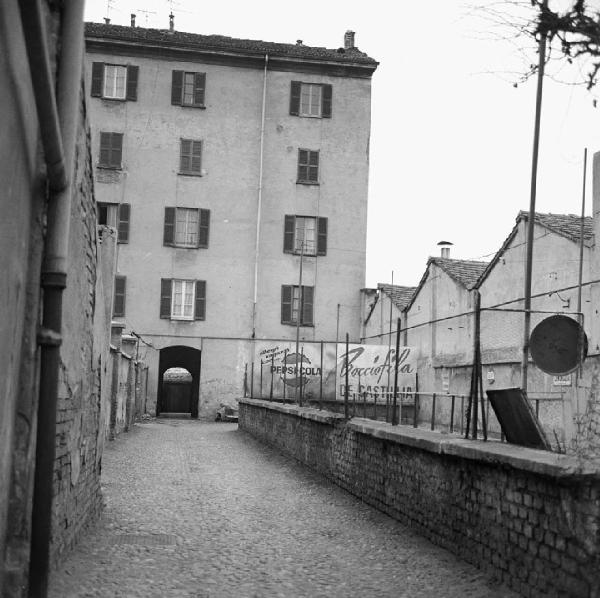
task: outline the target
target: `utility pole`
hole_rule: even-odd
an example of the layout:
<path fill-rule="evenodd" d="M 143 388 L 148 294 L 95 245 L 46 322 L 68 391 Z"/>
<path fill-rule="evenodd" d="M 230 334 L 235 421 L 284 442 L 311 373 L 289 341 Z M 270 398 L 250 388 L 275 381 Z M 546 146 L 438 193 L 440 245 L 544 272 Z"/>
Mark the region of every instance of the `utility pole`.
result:
<path fill-rule="evenodd" d="M 531 322 L 531 298 L 532 280 L 533 248 L 535 225 L 535 211 L 537 184 L 537 176 L 541 113 L 543 82 L 545 66 L 547 33 L 543 23 L 549 0 L 543 0 L 541 20 L 542 24 L 540 35 L 538 54 L 539 54 L 534 132 L 532 159 L 530 196 L 526 251 L 525 290 L 524 288 L 524 331 L 521 376 L 521 386 L 523 391 L 527 391 L 529 349 L 529 341 Z"/>

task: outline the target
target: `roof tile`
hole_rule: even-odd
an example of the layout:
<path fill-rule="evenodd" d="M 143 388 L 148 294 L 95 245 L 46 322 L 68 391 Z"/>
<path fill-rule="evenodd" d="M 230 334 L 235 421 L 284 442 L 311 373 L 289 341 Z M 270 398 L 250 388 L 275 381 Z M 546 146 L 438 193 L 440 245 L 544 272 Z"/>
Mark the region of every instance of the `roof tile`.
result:
<path fill-rule="evenodd" d="M 378 283 L 377 288 L 387 295 L 398 309 L 403 310 L 409 303 L 417 287 L 410 287 L 394 285 L 382 283 Z"/>

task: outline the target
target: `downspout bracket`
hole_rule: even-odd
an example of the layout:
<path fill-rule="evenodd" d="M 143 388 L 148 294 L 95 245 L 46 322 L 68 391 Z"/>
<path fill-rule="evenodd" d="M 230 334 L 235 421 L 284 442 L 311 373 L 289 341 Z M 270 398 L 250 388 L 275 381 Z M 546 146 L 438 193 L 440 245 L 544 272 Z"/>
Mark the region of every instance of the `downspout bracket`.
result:
<path fill-rule="evenodd" d="M 37 344 L 42 346 L 59 347 L 62 343 L 62 335 L 48 328 L 42 327 L 38 330 L 37 337 Z"/>

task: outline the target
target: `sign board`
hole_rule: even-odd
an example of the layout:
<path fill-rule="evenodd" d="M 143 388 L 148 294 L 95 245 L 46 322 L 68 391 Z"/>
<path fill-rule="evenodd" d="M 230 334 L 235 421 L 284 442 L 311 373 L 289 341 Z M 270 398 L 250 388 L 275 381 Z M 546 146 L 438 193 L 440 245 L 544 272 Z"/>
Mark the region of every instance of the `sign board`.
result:
<path fill-rule="evenodd" d="M 550 446 L 546 438 L 542 428 L 528 400 L 525 392 L 519 388 L 511 388 L 507 389 L 486 390 L 489 399 L 506 439 L 509 443 L 532 448 L 550 450 Z"/>
<path fill-rule="evenodd" d="M 389 349 L 385 346 L 352 344 L 348 345 L 348 357 L 346 361 L 346 347 L 345 343 L 339 343 L 337 351 L 337 400 L 344 400 L 346 373 L 348 369 L 348 396 L 375 402 L 384 402 L 393 395 L 395 376 L 395 360 L 396 352 L 395 348 Z M 400 347 L 398 359 L 398 392 L 414 392 L 416 388 L 416 350 L 411 347 Z"/>
<path fill-rule="evenodd" d="M 566 374 L 568 375 L 557 375 L 553 377 L 553 386 L 571 386 L 572 384 L 572 379 L 570 374 Z"/>

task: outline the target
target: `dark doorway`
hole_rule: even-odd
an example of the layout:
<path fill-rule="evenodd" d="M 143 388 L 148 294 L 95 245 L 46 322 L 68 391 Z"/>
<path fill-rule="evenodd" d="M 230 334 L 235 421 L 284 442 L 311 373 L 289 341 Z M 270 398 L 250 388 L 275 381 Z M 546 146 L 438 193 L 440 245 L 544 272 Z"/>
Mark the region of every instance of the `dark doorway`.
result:
<path fill-rule="evenodd" d="M 157 406 L 157 416 L 161 413 L 190 413 L 191 417 L 198 418 L 198 413 L 200 369 L 201 363 L 201 351 L 190 347 L 182 346 L 173 346 L 160 349 Z"/>

